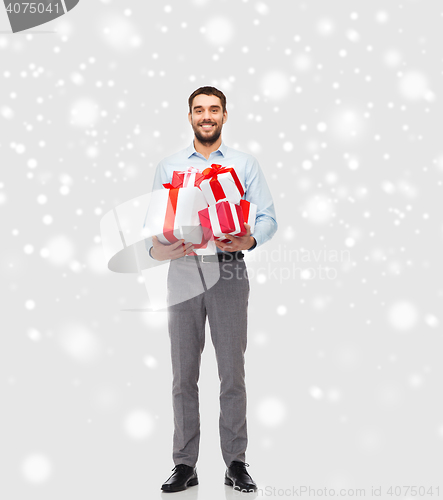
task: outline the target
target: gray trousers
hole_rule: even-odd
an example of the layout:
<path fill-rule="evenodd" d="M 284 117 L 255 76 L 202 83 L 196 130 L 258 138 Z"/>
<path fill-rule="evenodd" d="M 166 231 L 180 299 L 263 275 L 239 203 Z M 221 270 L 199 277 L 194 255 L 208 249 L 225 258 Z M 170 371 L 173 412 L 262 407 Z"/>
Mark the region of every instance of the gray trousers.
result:
<path fill-rule="evenodd" d="M 249 283 L 245 261 L 201 263 L 188 257 L 171 260 L 168 276 L 168 327 L 171 344 L 171 353 L 173 377 L 172 397 L 174 418 L 173 459 L 176 466 L 181 463 L 194 467 L 198 459 L 200 436 L 199 392 L 198 385 L 201 357 L 205 342 L 205 324 L 208 317 L 212 341 L 215 349 L 220 383 L 220 407 L 219 430 L 222 455 L 227 467 L 234 460 L 244 461 L 247 444 L 247 423 L 246 418 L 247 400 L 245 382 L 244 355 L 247 344 L 247 310 L 249 294 Z"/>

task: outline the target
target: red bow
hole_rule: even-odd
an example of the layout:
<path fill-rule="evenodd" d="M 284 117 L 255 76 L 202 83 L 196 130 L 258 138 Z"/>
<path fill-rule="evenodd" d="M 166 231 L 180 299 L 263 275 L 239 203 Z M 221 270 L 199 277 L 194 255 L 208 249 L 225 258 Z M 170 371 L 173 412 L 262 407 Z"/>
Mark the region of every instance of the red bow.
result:
<path fill-rule="evenodd" d="M 205 178 L 205 179 L 214 177 L 221 173 L 228 172 L 229 170 L 228 168 L 218 164 L 212 164 L 211 167 L 206 168 L 203 172 L 202 172 Z"/>
<path fill-rule="evenodd" d="M 217 201 L 221 199 L 225 198 L 225 194 L 222 188 L 217 179 L 217 176 L 224 173 L 231 173 L 231 175 L 241 196 L 245 193 L 242 185 L 233 167 L 224 167 L 218 164 L 213 164 L 204 170 L 203 171 L 204 179 L 209 179 L 214 196 Z"/>

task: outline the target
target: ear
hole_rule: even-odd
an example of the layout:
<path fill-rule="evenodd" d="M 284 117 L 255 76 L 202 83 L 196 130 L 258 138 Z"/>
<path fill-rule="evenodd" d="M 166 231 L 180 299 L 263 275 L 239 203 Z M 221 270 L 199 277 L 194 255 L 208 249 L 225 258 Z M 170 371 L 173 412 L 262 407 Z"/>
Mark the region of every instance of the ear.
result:
<path fill-rule="evenodd" d="M 226 123 L 226 122 L 228 118 L 228 114 L 227 110 L 226 110 L 223 115 L 223 124 Z"/>
<path fill-rule="evenodd" d="M 190 112 L 188 112 L 188 120 L 191 125 L 192 123 L 192 116 Z"/>

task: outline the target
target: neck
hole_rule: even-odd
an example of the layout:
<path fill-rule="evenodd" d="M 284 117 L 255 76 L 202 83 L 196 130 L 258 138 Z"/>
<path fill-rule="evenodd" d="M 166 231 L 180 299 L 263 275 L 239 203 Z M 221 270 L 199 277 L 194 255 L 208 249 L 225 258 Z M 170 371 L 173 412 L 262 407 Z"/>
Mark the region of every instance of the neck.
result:
<path fill-rule="evenodd" d="M 210 145 L 206 145 L 202 143 L 194 136 L 194 147 L 196 151 L 200 153 L 207 159 L 209 159 L 210 154 L 215 151 L 220 147 L 222 141 L 221 137 L 215 142 L 214 143 Z"/>

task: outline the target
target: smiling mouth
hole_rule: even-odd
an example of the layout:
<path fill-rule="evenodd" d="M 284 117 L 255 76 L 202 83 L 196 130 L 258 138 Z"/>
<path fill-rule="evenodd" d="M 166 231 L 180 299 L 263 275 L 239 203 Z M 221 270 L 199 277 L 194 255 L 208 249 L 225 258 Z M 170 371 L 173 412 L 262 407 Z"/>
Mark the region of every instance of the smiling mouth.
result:
<path fill-rule="evenodd" d="M 201 126 L 202 128 L 207 130 L 211 129 L 214 125 L 215 124 L 202 124 Z"/>

